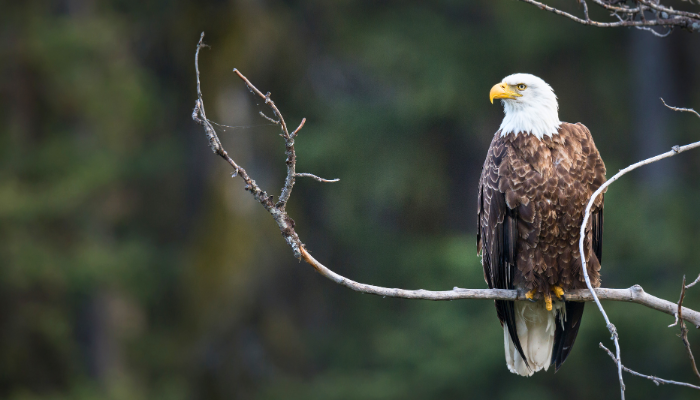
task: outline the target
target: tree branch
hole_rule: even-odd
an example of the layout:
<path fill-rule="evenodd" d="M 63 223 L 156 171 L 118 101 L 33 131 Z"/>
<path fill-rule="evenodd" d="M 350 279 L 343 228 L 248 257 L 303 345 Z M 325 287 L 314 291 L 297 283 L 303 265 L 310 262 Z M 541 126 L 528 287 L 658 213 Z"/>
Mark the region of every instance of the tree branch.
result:
<path fill-rule="evenodd" d="M 309 173 L 295 173 L 296 177 L 308 177 L 313 179 L 319 182 L 328 183 L 339 182 L 339 179 L 335 178 L 336 179 L 325 179 Z"/>
<path fill-rule="evenodd" d="M 359 292 L 387 297 L 441 301 L 465 299 L 514 300 L 526 301 L 525 292 L 516 290 L 498 289 L 465 289 L 456 287 L 452 290 L 443 291 L 417 290 L 411 290 L 382 287 L 360 283 L 342 276 L 329 269 L 312 257 L 306 249 L 302 247 L 301 253 L 304 260 L 315 268 L 318 273 L 336 283 Z M 658 298 L 645 292 L 641 286 L 635 285 L 630 288 L 622 289 L 596 288 L 594 292 L 598 299 L 604 300 L 637 303 L 673 316 L 677 314 L 677 307 L 675 303 Z M 594 301 L 594 297 L 588 289 L 583 289 L 566 292 L 566 301 L 572 301 L 589 302 Z M 682 318 L 700 328 L 700 312 L 683 307 Z"/>
<path fill-rule="evenodd" d="M 689 284 L 686 286 L 685 287 L 686 289 L 690 288 L 694 286 L 699 282 L 700 282 L 700 274 L 697 279 L 690 284 Z"/>
<path fill-rule="evenodd" d="M 284 212 L 295 182 L 296 173 L 295 175 L 296 158 L 294 146 L 294 138 L 305 122 L 305 118 L 298 128 L 290 135 L 285 121 L 282 115 L 270 97 L 272 93 L 268 92 L 264 95 L 244 76 L 234 67 L 233 72 L 237 74 L 239 78 L 243 80 L 248 88 L 250 90 L 264 100 L 266 105 L 270 107 L 278 119 L 277 122 L 269 118 L 266 118 L 280 125 L 282 131 L 282 135 L 285 141 L 285 153 L 287 157 L 285 162 L 287 167 L 287 174 L 283 188 L 276 206 L 279 211 Z"/>
<path fill-rule="evenodd" d="M 683 319 L 683 309 L 682 305 L 685 297 L 685 292 L 688 287 L 686 284 L 686 279 L 683 275 L 680 298 L 679 297 L 677 316 L 680 326 L 681 332 L 680 336 L 690 359 L 693 371 L 698 378 L 700 378 L 700 373 L 698 370 L 695 359 L 692 352 L 687 336 L 688 330 Z"/>
<path fill-rule="evenodd" d="M 662 99 L 664 98 L 660 98 L 660 99 L 664 105 L 665 106 L 670 109 L 675 111 L 684 112 L 688 112 L 693 113 L 700 118 L 700 114 L 696 111 L 693 109 L 686 108 L 682 108 L 670 106 Z M 697 278 L 700 279 L 700 276 Z"/>
<path fill-rule="evenodd" d="M 269 97 L 269 93 L 265 96 L 247 80 L 244 76 L 234 69 L 237 74 L 243 79 L 251 90 L 264 99 L 266 104 L 270 107 L 279 119 L 285 141 L 287 171 L 287 175 L 280 200 L 277 204 L 273 203 L 273 197 L 259 187 L 248 175 L 245 169 L 238 165 L 228 154 L 224 149 L 213 127 L 206 116 L 203 99 L 200 87 L 200 77 L 198 61 L 200 49 L 207 46 L 203 43 L 204 33 L 202 31 L 195 55 L 195 65 L 197 77 L 197 89 L 198 95 L 192 115 L 193 120 L 203 126 L 211 148 L 213 152 L 226 160 L 234 169 L 234 176 L 240 176 L 245 182 L 245 190 L 250 191 L 254 198 L 270 213 L 280 229 L 285 240 L 292 249 L 296 258 L 301 257 L 300 249 L 302 244 L 297 234 L 294 230 L 294 222 L 285 211 L 286 201 L 291 193 L 294 182 L 294 175 L 296 159 L 294 151 L 293 140 L 288 133 L 286 125 L 281 115 Z"/>
<path fill-rule="evenodd" d="M 693 385 L 688 383 L 662 379 L 654 376 L 645 375 L 632 370 L 624 366 L 621 367 L 624 371 L 636 376 L 651 380 L 658 386 L 661 384 L 669 384 L 683 386 L 695 389 L 700 390 L 700 386 Z M 599 347 L 607 352 L 609 356 L 613 359 L 613 361 L 619 364 L 619 361 L 612 352 L 608 349 L 601 343 L 599 343 Z"/>
<path fill-rule="evenodd" d="M 584 246 L 584 241 L 586 237 L 586 229 L 590 214 L 591 209 L 596 199 L 615 181 L 632 170 L 675 155 L 688 150 L 700 147 L 700 141 L 683 146 L 674 146 L 671 151 L 644 160 L 631 165 L 621 170 L 597 189 L 591 197 L 586 207 L 584 217 L 580 228 L 579 251 L 581 255 L 585 255 Z M 619 336 L 615 327 L 610 321 L 591 284 L 587 269 L 586 261 L 585 257 L 581 256 L 582 269 L 586 284 L 594 300 L 605 320 L 606 326 L 610 332 L 616 348 L 616 359 L 618 367 L 618 375 L 621 391 L 621 398 L 624 400 L 624 394 L 625 388 L 622 373 L 622 364 L 620 355 Z M 661 99 L 665 106 L 677 111 L 695 112 L 694 110 L 688 109 L 682 109 L 669 106 Z M 682 315 L 680 301 L 677 314 L 682 326 Z"/>
<path fill-rule="evenodd" d="M 650 31 L 657 35 L 661 35 L 651 27 L 664 27 L 669 29 L 680 28 L 693 32 L 700 32 L 700 14 L 686 11 L 676 10 L 651 1 L 637 0 L 638 6 L 633 8 L 625 6 L 614 6 L 620 2 L 609 0 L 592 0 L 595 4 L 609 11 L 618 18 L 618 22 L 602 22 L 591 20 L 588 14 L 588 8 L 585 0 L 581 1 L 585 18 L 581 18 L 574 15 L 535 0 L 519 0 L 531 4 L 541 9 L 570 19 L 580 24 L 604 28 L 627 27 L 633 27 Z M 651 19 L 647 19 L 645 15 L 646 10 L 655 16 Z"/>

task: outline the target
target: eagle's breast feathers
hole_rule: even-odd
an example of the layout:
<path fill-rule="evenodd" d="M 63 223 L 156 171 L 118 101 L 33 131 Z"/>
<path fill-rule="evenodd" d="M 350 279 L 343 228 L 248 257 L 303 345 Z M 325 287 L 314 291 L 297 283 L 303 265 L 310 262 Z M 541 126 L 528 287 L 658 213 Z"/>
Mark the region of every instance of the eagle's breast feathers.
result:
<path fill-rule="evenodd" d="M 542 293 L 554 284 L 560 286 L 566 291 L 585 287 L 578 247 L 579 233 L 584 209 L 594 191 L 605 182 L 605 167 L 588 129 L 581 124 L 561 123 L 558 134 L 540 139 L 532 135 L 510 133 L 504 136 L 497 132 L 491 144 L 482 172 L 479 188 L 479 228 L 478 250 L 494 248 L 497 228 L 503 221 L 507 212 L 513 214 L 517 228 L 515 271 L 513 284 L 519 288 L 529 290 L 535 288 Z M 600 264 L 593 248 L 592 231 L 594 218 L 590 218 L 585 247 L 589 275 L 594 288 L 600 285 Z M 602 210 L 602 193 L 595 203 L 591 213 L 595 214 Z"/>

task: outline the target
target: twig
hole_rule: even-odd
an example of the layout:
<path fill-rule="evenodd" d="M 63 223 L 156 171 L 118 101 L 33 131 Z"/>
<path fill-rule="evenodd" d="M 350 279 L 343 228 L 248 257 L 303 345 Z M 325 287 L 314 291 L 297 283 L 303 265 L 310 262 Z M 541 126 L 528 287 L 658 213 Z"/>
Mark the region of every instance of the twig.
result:
<path fill-rule="evenodd" d="M 693 371 L 698 378 L 700 378 L 700 373 L 698 370 L 687 336 L 688 330 L 682 317 L 682 306 L 685 295 L 685 290 L 687 289 L 686 282 L 686 278 L 684 274 L 681 287 L 681 292 L 678 304 L 678 309 L 677 313 L 681 332 L 680 336 L 684 344 L 686 350 L 691 361 Z"/>
<path fill-rule="evenodd" d="M 626 6 L 617 7 L 603 2 L 604 1 L 598 0 L 593 0 L 593 2 L 602 7 L 608 10 L 627 13 L 636 13 L 641 11 L 639 7 L 634 8 L 630 8 Z"/>
<path fill-rule="evenodd" d="M 338 182 L 339 180 L 338 178 L 332 179 L 325 179 L 309 173 L 296 173 L 297 178 L 298 177 L 308 177 L 320 182 L 325 183 L 329 183 Z"/>
<path fill-rule="evenodd" d="M 694 109 L 686 108 L 682 108 L 670 106 L 665 102 L 663 98 L 660 98 L 664 105 L 668 108 L 675 111 L 684 112 L 688 112 L 693 113 L 700 118 L 700 114 L 696 111 Z"/>
<path fill-rule="evenodd" d="M 579 249 L 581 256 L 583 274 L 585 279 L 586 284 L 593 296 L 594 300 L 605 320 L 606 326 L 610 332 L 616 348 L 616 357 L 618 365 L 618 377 L 620 382 L 621 392 L 621 398 L 624 399 L 624 382 L 622 376 L 622 365 L 620 356 L 619 337 L 615 327 L 610 321 L 605 311 L 593 290 L 587 270 L 584 247 L 584 241 L 586 237 L 586 229 L 588 221 L 590 217 L 590 210 L 598 196 L 609 186 L 623 175 L 641 166 L 650 164 L 665 158 L 671 157 L 682 152 L 695 148 L 700 147 L 700 141 L 683 146 L 674 146 L 671 151 L 644 160 L 631 165 L 621 170 L 597 189 L 591 197 L 587 205 L 581 226 L 580 231 Z M 682 315 L 677 316 L 682 320 Z"/>
<path fill-rule="evenodd" d="M 693 384 L 663 379 L 654 376 L 646 375 L 640 373 L 630 369 L 622 365 L 622 369 L 626 372 L 636 376 L 650 380 L 654 382 L 658 386 L 661 384 L 669 384 L 683 386 L 688 387 L 694 389 L 700 390 L 700 386 L 693 385 Z M 608 349 L 601 343 L 599 343 L 599 347 L 606 351 L 613 361 L 619 364 L 619 361 L 612 352 Z"/>
<path fill-rule="evenodd" d="M 697 279 L 696 277 L 696 280 L 690 284 L 689 283 L 686 287 L 686 289 L 690 288 L 694 286 L 699 282 L 700 282 L 700 274 Z"/>
<path fill-rule="evenodd" d="M 291 137 L 293 138 L 297 136 L 298 133 L 305 124 L 306 122 L 306 118 L 303 118 L 298 127 L 291 133 Z"/>
<path fill-rule="evenodd" d="M 273 110 L 274 114 L 278 119 L 278 122 L 282 130 L 282 135 L 285 140 L 285 149 L 287 172 L 283 188 L 276 206 L 281 212 L 285 212 L 286 206 L 295 183 L 295 175 L 296 157 L 294 147 L 294 137 L 289 132 L 285 121 L 282 115 L 270 97 L 270 92 L 264 95 L 243 75 L 234 67 L 233 72 L 237 74 L 240 79 L 244 81 L 248 88 L 254 93 L 264 100 L 266 104 Z M 298 129 L 294 131 L 296 133 Z"/>
<path fill-rule="evenodd" d="M 677 325 L 679 321 L 678 317 L 678 313 L 676 313 L 678 312 L 674 313 L 674 319 L 675 317 L 674 323 L 673 323 L 668 326 L 669 328 Z"/>
<path fill-rule="evenodd" d="M 637 26 L 636 29 L 647 31 L 652 33 L 654 36 L 662 38 L 666 37 L 672 33 L 672 29 L 670 27 L 667 32 L 662 34 L 656 31 L 652 28 L 651 27 Z"/>
<path fill-rule="evenodd" d="M 582 5 L 583 5 L 583 10 L 586 22 L 587 21 L 591 21 L 589 16 L 588 7 L 586 1 L 587 0 L 580 0 Z"/>
<path fill-rule="evenodd" d="M 285 240 L 292 249 L 297 258 L 301 257 L 300 249 L 302 244 L 297 234 L 294 230 L 294 222 L 287 214 L 284 208 L 287 202 L 274 204 L 273 197 L 259 187 L 248 175 L 245 169 L 237 164 L 224 149 L 213 127 L 206 116 L 200 85 L 198 58 L 201 48 L 207 46 L 203 43 L 204 33 L 202 31 L 195 55 L 195 66 L 197 78 L 197 87 L 198 97 L 192 115 L 193 120 L 203 126 L 213 152 L 225 159 L 234 169 L 234 175 L 240 176 L 245 182 L 245 190 L 249 191 L 260 204 L 270 213 L 280 229 Z M 283 192 L 291 193 L 291 188 L 294 183 L 294 175 L 295 159 L 293 142 L 286 134 L 285 141 L 287 152 L 287 167 L 288 173 Z M 269 97 L 264 96 L 241 74 L 234 70 L 246 83 L 250 89 L 266 99 L 265 103 L 270 106 L 275 113 L 280 119 L 280 123 L 286 133 L 286 126 L 281 115 Z"/>
<path fill-rule="evenodd" d="M 279 125 L 280 123 L 280 121 L 267 116 L 261 111 L 260 110 L 259 115 L 276 125 Z"/>

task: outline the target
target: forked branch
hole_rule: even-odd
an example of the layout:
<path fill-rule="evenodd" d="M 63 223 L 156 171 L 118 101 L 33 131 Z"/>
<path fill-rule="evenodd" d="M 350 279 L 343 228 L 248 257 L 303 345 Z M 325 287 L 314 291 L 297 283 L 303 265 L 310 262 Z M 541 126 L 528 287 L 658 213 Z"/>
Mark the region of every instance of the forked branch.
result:
<path fill-rule="evenodd" d="M 626 367 L 622 365 L 622 370 L 633 375 L 647 379 L 652 381 L 658 386 L 661 384 L 669 384 L 683 386 L 698 390 L 700 390 L 700 386 L 694 385 L 688 383 L 669 380 L 663 379 L 653 376 L 642 374 Z M 607 352 L 608 355 L 619 365 L 619 361 L 612 352 L 608 349 L 601 343 L 599 343 L 599 347 Z"/>
<path fill-rule="evenodd" d="M 681 334 L 679 335 L 681 338 L 685 347 L 687 353 L 691 362 L 692 369 L 696 376 L 700 379 L 700 373 L 698 370 L 694 356 L 692 352 L 690 344 L 687 337 L 688 330 L 686 326 L 682 315 L 683 311 L 682 305 L 685 297 L 685 293 L 686 289 L 690 288 L 700 280 L 700 275 L 691 285 L 686 285 L 686 278 L 684 275 L 683 278 L 681 288 L 681 292 L 678 304 L 678 310 L 676 314 L 676 322 L 668 326 L 670 327 L 675 326 L 676 324 L 680 325 Z"/>
<path fill-rule="evenodd" d="M 591 209 L 595 201 L 606 189 L 609 186 L 621 177 L 631 171 L 640 167 L 675 155 L 688 150 L 700 147 L 700 141 L 683 146 L 673 146 L 671 151 L 644 160 L 631 165 L 621 170 L 597 189 L 590 198 L 586 208 L 583 220 L 580 229 L 580 233 L 579 248 L 580 254 L 585 254 L 584 249 L 584 241 L 586 237 L 586 229 L 590 214 Z M 582 269 L 586 284 L 594 300 L 605 320 L 608 329 L 614 342 L 616 350 L 616 355 L 615 359 L 618 367 L 618 378 L 620 383 L 621 397 L 624 400 L 624 394 L 625 388 L 622 373 L 623 369 L 620 354 L 619 336 L 615 326 L 611 323 L 591 284 L 587 269 L 585 257 L 581 257 Z M 681 303 L 683 299 L 685 287 L 684 281 L 681 297 L 678 306 L 678 310 L 675 314 L 681 322 L 681 326 L 684 328 Z M 663 99 L 661 100 L 665 106 L 675 111 L 688 112 L 694 113 L 700 117 L 700 114 L 691 109 L 672 107 L 667 105 Z M 693 366 L 696 372 L 697 370 L 693 358 Z M 690 351 L 689 343 L 685 347 Z M 687 336 L 683 342 L 687 343 Z M 692 353 L 690 353 L 690 354 L 692 360 Z"/>

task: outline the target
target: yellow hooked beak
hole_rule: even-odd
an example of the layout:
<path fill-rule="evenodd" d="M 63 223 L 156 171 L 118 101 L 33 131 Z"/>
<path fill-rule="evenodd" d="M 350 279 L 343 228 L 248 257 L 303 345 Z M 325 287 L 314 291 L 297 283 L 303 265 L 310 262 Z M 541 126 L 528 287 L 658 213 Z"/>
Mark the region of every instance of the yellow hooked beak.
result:
<path fill-rule="evenodd" d="M 518 97 L 522 97 L 522 95 L 518 93 L 509 85 L 505 83 L 500 83 L 493 86 L 490 92 L 490 100 L 493 105 L 493 99 L 514 99 Z"/>

